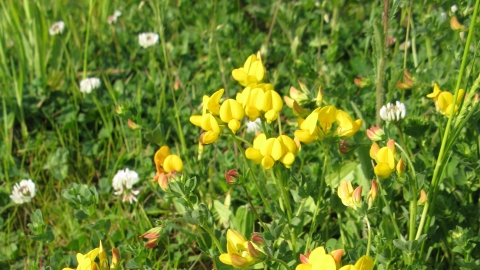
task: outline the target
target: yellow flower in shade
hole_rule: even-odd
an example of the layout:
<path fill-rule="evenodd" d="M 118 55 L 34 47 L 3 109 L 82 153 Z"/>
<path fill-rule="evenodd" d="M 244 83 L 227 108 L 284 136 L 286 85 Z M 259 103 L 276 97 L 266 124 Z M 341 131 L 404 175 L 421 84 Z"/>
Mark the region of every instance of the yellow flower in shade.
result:
<path fill-rule="evenodd" d="M 339 270 L 373 270 L 374 266 L 374 262 L 372 258 L 370 256 L 364 255 L 354 264 L 356 265 L 346 265 L 340 268 Z"/>
<path fill-rule="evenodd" d="M 376 164 L 374 170 L 375 174 L 382 178 L 388 178 L 395 170 L 395 148 L 393 140 L 390 140 L 388 144 L 390 145 L 385 147 L 379 148 L 378 144 L 374 143 L 370 150 L 370 154 L 371 158 L 375 160 Z"/>
<path fill-rule="evenodd" d="M 290 168 L 294 161 L 297 154 L 299 150 L 299 143 L 289 137 L 285 135 L 281 135 L 276 138 L 271 138 L 267 139 L 265 134 L 261 133 L 254 138 L 253 147 L 246 148 L 246 157 L 251 160 L 257 164 L 261 164 L 266 170 L 271 169 L 274 165 L 277 160 L 284 164 L 285 167 Z"/>
<path fill-rule="evenodd" d="M 427 95 L 428 98 L 432 98 L 434 100 L 437 111 L 446 116 L 449 117 L 452 110 L 454 110 L 455 115 L 461 102 L 464 96 L 465 92 L 463 89 L 460 89 L 458 94 L 457 101 L 455 104 L 453 104 L 454 96 L 452 93 L 445 91 L 440 90 L 440 89 L 436 83 L 435 82 L 433 92 Z"/>
<path fill-rule="evenodd" d="M 241 104 L 237 101 L 233 99 L 226 99 L 222 104 L 220 108 L 220 118 L 223 122 L 228 123 L 228 125 L 229 129 L 233 131 L 234 133 L 240 128 L 241 124 L 240 122 L 244 116 L 244 110 Z"/>
<path fill-rule="evenodd" d="M 338 187 L 337 194 L 342 201 L 343 204 L 348 207 L 353 207 L 351 208 L 355 209 L 360 206 L 362 202 L 361 200 L 362 186 L 359 186 L 354 190 L 350 181 L 348 181 L 342 180 L 340 186 Z"/>
<path fill-rule="evenodd" d="M 279 94 L 273 89 L 273 85 L 269 84 L 253 84 L 246 87 L 241 93 L 237 93 L 236 100 L 241 103 L 246 115 L 253 121 L 259 117 L 262 113 L 269 124 L 276 119 L 279 111 L 283 108 L 283 102 Z"/>
<path fill-rule="evenodd" d="M 80 253 L 77 253 L 76 257 L 78 265 L 77 266 L 76 270 L 101 270 L 98 266 L 94 261 L 98 254 L 100 249 L 96 248 L 84 255 Z M 63 268 L 63 270 L 73 270 L 75 269 L 69 268 Z"/>
<path fill-rule="evenodd" d="M 356 119 L 358 120 L 353 121 L 347 113 L 341 110 L 337 110 L 336 113 L 336 121 L 338 125 L 337 129 L 336 130 L 335 135 L 342 138 L 349 138 L 353 136 L 359 129 L 363 123 L 361 119 Z"/>
<path fill-rule="evenodd" d="M 265 119 L 269 124 L 277 119 L 279 113 L 283 107 L 283 101 L 279 94 L 275 90 L 271 89 L 273 90 L 268 90 L 264 92 L 259 92 L 257 99 L 255 103 L 255 107 L 260 111 L 264 112 Z"/>
<path fill-rule="evenodd" d="M 248 57 L 243 67 L 238 68 L 233 70 L 232 73 L 233 78 L 237 81 L 243 86 L 247 86 L 253 83 L 258 83 L 262 81 L 264 77 L 265 73 L 265 69 L 261 60 L 260 54 L 258 52 L 256 56 L 252 54 Z"/>
<path fill-rule="evenodd" d="M 183 168 L 183 162 L 179 156 L 174 154 L 170 154 L 170 150 L 168 146 L 163 146 L 154 154 L 154 160 L 156 167 L 157 172 L 152 182 L 157 182 L 163 190 L 168 190 L 168 180 L 174 177 L 178 173 L 182 172 Z"/>
<path fill-rule="evenodd" d="M 305 255 L 300 255 L 301 264 L 297 265 L 296 270 L 337 270 L 341 265 L 341 258 L 345 250 L 341 249 L 333 251 L 328 255 L 323 247 L 318 247 Z"/>
<path fill-rule="evenodd" d="M 244 269 L 256 263 L 255 258 L 250 255 L 249 250 L 249 242 L 243 235 L 236 231 L 231 229 L 228 229 L 226 237 L 227 239 L 227 253 L 221 254 L 219 258 L 221 262 L 227 265 L 231 265 L 236 268 Z"/>

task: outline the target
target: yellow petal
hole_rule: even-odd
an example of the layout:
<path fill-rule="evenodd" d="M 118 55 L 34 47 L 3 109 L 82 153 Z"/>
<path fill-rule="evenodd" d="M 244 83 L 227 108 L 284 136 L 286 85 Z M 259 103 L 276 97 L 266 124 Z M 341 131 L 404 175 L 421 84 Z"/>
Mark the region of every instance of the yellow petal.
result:
<path fill-rule="evenodd" d="M 294 132 L 294 136 L 300 140 L 302 142 L 308 144 L 316 140 L 318 137 L 316 133 L 312 134 L 310 134 L 310 132 L 306 130 L 297 130 Z"/>
<path fill-rule="evenodd" d="M 241 82 L 244 82 L 246 77 L 246 73 L 243 67 L 238 69 L 234 69 L 232 72 L 232 77 L 242 85 L 246 86 Z"/>
<path fill-rule="evenodd" d="M 264 115 L 267 122 L 269 124 L 277 119 L 278 115 L 277 111 L 273 110 L 270 110 L 266 112 L 265 115 Z"/>
<path fill-rule="evenodd" d="M 235 119 L 233 119 L 229 121 L 228 124 L 229 129 L 234 133 L 241 127 L 241 123 L 237 120 Z"/>
<path fill-rule="evenodd" d="M 374 262 L 372 258 L 370 256 L 364 255 L 355 263 L 355 266 L 356 270 L 373 270 L 374 266 Z"/>
<path fill-rule="evenodd" d="M 190 117 L 190 122 L 196 126 L 201 127 L 202 117 L 202 115 L 194 115 Z"/>
<path fill-rule="evenodd" d="M 251 148 L 247 148 L 245 152 L 247 158 L 257 164 L 260 164 L 263 158 L 263 157 L 261 153 L 258 149 L 253 148 L 249 147 Z"/>
<path fill-rule="evenodd" d="M 173 172 L 171 171 L 177 172 L 181 172 L 183 169 L 183 162 L 179 156 L 175 155 L 170 155 L 165 158 L 164 165 L 163 167 L 166 173 Z"/>
<path fill-rule="evenodd" d="M 232 265 L 232 262 L 229 254 L 227 253 L 223 253 L 225 254 L 221 254 L 219 258 L 221 262 L 227 265 Z"/>
<path fill-rule="evenodd" d="M 163 166 L 164 161 L 166 157 L 170 154 L 170 150 L 168 146 L 163 146 L 155 153 L 154 158 L 154 160 L 155 164 L 159 166 Z"/>
<path fill-rule="evenodd" d="M 308 264 L 302 264 L 298 265 L 295 269 L 296 270 L 312 270 L 312 265 Z"/>
<path fill-rule="evenodd" d="M 255 138 L 253 143 L 253 147 L 259 150 L 260 150 L 262 146 L 266 141 L 266 135 L 263 133 L 259 133 Z"/>
<path fill-rule="evenodd" d="M 387 163 L 383 163 L 383 162 L 377 164 L 374 169 L 375 174 L 382 178 L 388 178 L 394 171 L 394 169 L 390 168 L 390 167 Z"/>
<path fill-rule="evenodd" d="M 275 162 L 270 156 L 266 156 L 262 159 L 261 163 L 263 167 L 267 170 L 271 169 L 273 166 Z"/>
<path fill-rule="evenodd" d="M 325 254 L 326 256 L 326 252 L 323 246 L 314 249 L 310 254 L 308 258 L 310 263 L 312 264 L 318 260 L 320 260 Z"/>
<path fill-rule="evenodd" d="M 295 155 L 292 153 L 288 153 L 284 155 L 280 160 L 285 166 L 285 167 L 290 168 L 293 163 L 295 160 Z"/>

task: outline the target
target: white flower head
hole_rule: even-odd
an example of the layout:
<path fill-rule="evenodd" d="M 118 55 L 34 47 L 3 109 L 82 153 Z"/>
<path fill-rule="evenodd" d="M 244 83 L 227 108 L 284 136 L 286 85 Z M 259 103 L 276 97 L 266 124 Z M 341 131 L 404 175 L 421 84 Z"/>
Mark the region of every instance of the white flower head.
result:
<path fill-rule="evenodd" d="M 451 5 L 451 12 L 454 13 L 458 10 L 458 6 L 457 5 L 453 5 L 452 7 Z"/>
<path fill-rule="evenodd" d="M 93 77 L 89 78 L 87 78 L 83 79 L 80 83 L 80 92 L 88 94 L 91 93 L 92 90 L 98 88 L 100 85 L 101 84 L 100 79 Z"/>
<path fill-rule="evenodd" d="M 380 116 L 384 121 L 391 122 L 399 122 L 403 119 L 405 118 L 406 113 L 406 109 L 404 104 L 398 101 L 397 100 L 395 105 L 390 103 L 389 103 L 385 106 L 382 107 L 380 111 Z"/>
<path fill-rule="evenodd" d="M 107 23 L 109 24 L 113 24 L 117 22 L 119 16 L 120 17 L 122 14 L 122 12 L 118 10 L 116 10 L 113 15 L 108 16 L 107 19 Z"/>
<path fill-rule="evenodd" d="M 52 36 L 63 33 L 63 32 L 65 28 L 65 23 L 63 21 L 60 21 L 53 23 L 49 29 L 49 34 Z"/>
<path fill-rule="evenodd" d="M 113 189 L 115 190 L 114 195 L 123 195 L 122 202 L 128 201 L 131 205 L 132 201 L 137 201 L 135 196 L 139 194 L 139 190 L 132 190 L 133 185 L 139 182 L 139 178 L 138 174 L 134 171 L 130 170 L 128 168 L 124 170 L 119 170 L 113 178 L 112 185 Z"/>
<path fill-rule="evenodd" d="M 262 119 L 258 118 L 257 119 L 253 121 L 247 120 L 247 128 L 246 132 L 255 134 L 260 131 L 261 125 L 261 120 Z"/>
<path fill-rule="evenodd" d="M 28 202 L 30 202 L 35 195 L 36 191 L 35 185 L 33 181 L 30 179 L 26 180 L 23 180 L 19 183 L 15 184 L 12 191 L 12 195 L 10 195 L 10 198 L 17 204 L 22 204 Z"/>
<path fill-rule="evenodd" d="M 159 35 L 158 34 L 149 32 L 150 33 L 143 33 L 139 34 L 139 45 L 145 48 L 152 46 L 158 43 L 159 39 Z"/>

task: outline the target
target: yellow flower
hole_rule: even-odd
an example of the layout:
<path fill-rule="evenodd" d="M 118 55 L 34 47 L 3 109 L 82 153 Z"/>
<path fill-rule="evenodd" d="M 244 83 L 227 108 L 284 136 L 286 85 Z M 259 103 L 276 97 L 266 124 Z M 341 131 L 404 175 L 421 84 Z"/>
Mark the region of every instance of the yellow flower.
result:
<path fill-rule="evenodd" d="M 224 89 L 220 89 L 211 95 L 210 97 L 206 95 L 203 96 L 203 110 L 202 114 L 205 114 L 207 110 L 211 112 L 214 115 L 218 116 L 220 111 L 220 100 L 224 93 Z"/>
<path fill-rule="evenodd" d="M 248 244 L 249 242 L 243 235 L 236 231 L 231 229 L 228 229 L 226 237 L 227 239 L 227 253 L 221 254 L 219 258 L 222 263 L 229 265 L 231 265 L 236 268 L 247 268 L 252 265 L 256 262 L 254 258 L 250 255 L 249 250 Z"/>
<path fill-rule="evenodd" d="M 341 258 L 344 252 L 342 249 L 333 251 L 328 255 L 323 247 L 318 247 L 305 255 L 300 255 L 300 259 L 302 263 L 296 266 L 295 270 L 336 270 L 340 267 L 341 263 Z"/>
<path fill-rule="evenodd" d="M 337 110 L 335 115 L 338 126 L 336 130 L 335 135 L 342 138 L 349 138 L 353 136 L 359 129 L 363 123 L 361 119 L 356 119 L 358 120 L 353 121 L 347 113 L 341 110 Z"/>
<path fill-rule="evenodd" d="M 393 140 L 390 140 L 389 143 L 390 146 L 386 146 L 379 149 L 378 144 L 374 143 L 370 150 L 370 157 L 376 161 L 376 165 L 374 169 L 375 174 L 382 178 L 388 178 L 395 170 L 395 157 L 394 159 L 395 151 L 395 147 L 393 143 L 392 145 Z"/>
<path fill-rule="evenodd" d="M 329 135 L 333 124 L 336 120 L 336 113 L 337 109 L 333 106 L 327 106 L 315 109 L 305 120 L 299 122 L 300 130 L 295 131 L 295 137 L 299 138 L 300 141 L 308 144 L 316 140 L 321 139 Z"/>
<path fill-rule="evenodd" d="M 374 266 L 374 262 L 372 258 L 370 256 L 364 255 L 354 264 L 356 265 L 346 265 L 340 268 L 340 270 L 373 270 Z"/>
<path fill-rule="evenodd" d="M 289 137 L 285 135 L 281 135 L 276 138 L 271 138 L 267 139 L 265 134 L 261 133 L 254 138 L 253 147 L 246 148 L 246 157 L 251 160 L 257 164 L 261 164 L 266 170 L 271 169 L 274 165 L 276 161 L 279 161 L 285 165 L 285 167 L 290 168 L 294 161 L 297 154 L 299 150 L 299 144 Z"/>
<path fill-rule="evenodd" d="M 157 182 L 163 190 L 168 190 L 168 180 L 174 177 L 176 173 L 182 172 L 183 168 L 183 162 L 178 155 L 170 154 L 170 150 L 168 146 L 163 146 L 154 154 L 154 160 L 156 167 L 157 171 L 155 176 L 152 182 Z"/>
<path fill-rule="evenodd" d="M 253 83 L 258 83 L 262 81 L 264 77 L 265 73 L 265 69 L 262 63 L 261 58 L 259 53 L 257 53 L 257 56 L 253 55 L 253 54 L 248 57 L 243 67 L 241 67 L 232 71 L 232 75 L 234 79 L 244 86 L 247 86 Z"/>
<path fill-rule="evenodd" d="M 440 90 L 440 89 L 436 83 L 435 82 L 433 92 L 427 95 L 428 98 L 432 98 L 434 100 L 437 111 L 446 116 L 449 117 L 452 110 L 454 110 L 454 114 L 457 114 L 456 113 L 465 93 L 464 89 L 460 89 L 458 95 L 456 104 L 453 104 L 454 96 L 452 93 L 445 91 Z"/>
<path fill-rule="evenodd" d="M 271 89 L 264 92 L 259 92 L 258 97 L 255 104 L 257 110 L 264 112 L 265 120 L 270 124 L 271 122 L 276 120 L 278 116 L 278 112 L 280 112 L 283 107 L 283 101 L 279 94 L 275 90 Z"/>
<path fill-rule="evenodd" d="M 221 131 L 219 123 L 219 120 L 210 113 L 206 113 L 200 116 L 198 115 L 192 116 L 190 118 L 190 122 L 197 126 L 202 128 L 205 132 L 206 133 L 201 136 L 200 142 L 203 144 L 210 144 L 216 141 Z"/>
<path fill-rule="evenodd" d="M 359 186 L 354 190 L 350 181 L 348 181 L 342 180 L 340 186 L 338 187 L 337 194 L 342 201 L 343 204 L 348 207 L 353 207 L 351 208 L 355 209 L 360 206 L 362 202 L 361 200 L 362 186 Z"/>
<path fill-rule="evenodd" d="M 97 264 L 94 261 L 97 256 L 99 252 L 99 248 L 96 248 L 84 255 L 80 253 L 77 253 L 76 257 L 78 265 L 76 269 L 77 270 L 98 270 L 99 268 Z M 75 269 L 69 268 L 63 268 L 63 270 L 73 270 Z"/>
<path fill-rule="evenodd" d="M 246 115 L 253 121 L 259 117 L 262 112 L 269 124 L 276 119 L 279 111 L 283 108 L 283 102 L 279 94 L 273 89 L 273 85 L 269 84 L 253 84 L 246 87 L 241 93 L 237 93 L 236 100 L 241 103 Z"/>
<path fill-rule="evenodd" d="M 239 102 L 233 99 L 226 99 L 222 104 L 220 108 L 220 118 L 223 122 L 228 123 L 228 125 L 229 129 L 233 131 L 234 133 L 239 129 L 241 125 L 240 121 L 244 116 L 244 110 Z"/>
<path fill-rule="evenodd" d="M 104 249 L 101 240 L 100 242 L 99 251 L 98 255 L 100 263 L 100 269 L 103 270 L 108 270 L 109 267 L 108 262 L 108 258 L 106 253 Z"/>

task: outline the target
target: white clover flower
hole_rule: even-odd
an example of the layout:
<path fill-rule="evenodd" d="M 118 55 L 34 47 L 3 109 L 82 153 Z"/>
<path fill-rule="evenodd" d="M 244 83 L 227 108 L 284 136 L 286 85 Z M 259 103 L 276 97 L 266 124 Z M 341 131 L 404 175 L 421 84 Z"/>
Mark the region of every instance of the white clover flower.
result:
<path fill-rule="evenodd" d="M 35 195 L 36 191 L 35 185 L 33 181 L 30 179 L 26 180 L 23 180 L 19 183 L 15 184 L 12 191 L 12 195 L 10 195 L 10 198 L 17 204 L 22 204 L 28 202 L 30 202 Z"/>
<path fill-rule="evenodd" d="M 109 24 L 113 24 L 117 22 L 119 16 L 120 17 L 122 14 L 122 12 L 118 10 L 116 10 L 113 15 L 108 16 L 107 19 L 107 23 Z"/>
<path fill-rule="evenodd" d="M 261 120 L 262 119 L 258 118 L 257 119 L 253 121 L 247 120 L 247 128 L 246 132 L 249 133 L 253 133 L 255 134 L 260 131 L 261 125 Z"/>
<path fill-rule="evenodd" d="M 63 33 L 63 32 L 65 28 L 65 23 L 63 21 L 60 21 L 53 23 L 49 29 L 49 34 L 52 36 Z"/>
<path fill-rule="evenodd" d="M 406 109 L 404 104 L 398 101 L 397 100 L 395 105 L 390 103 L 389 103 L 385 106 L 382 107 L 380 111 L 380 116 L 384 121 L 391 122 L 398 122 L 405 118 L 406 113 Z"/>
<path fill-rule="evenodd" d="M 143 33 L 139 34 L 139 45 L 145 48 L 152 46 L 158 43 L 159 37 L 159 35 L 155 33 L 151 33 L 151 32 L 149 33 Z"/>
<path fill-rule="evenodd" d="M 101 84 L 100 79 L 93 77 L 89 78 L 87 78 L 83 79 L 80 83 L 80 92 L 88 94 L 91 93 L 92 90 L 98 88 L 100 85 Z"/>
<path fill-rule="evenodd" d="M 458 6 L 457 5 L 453 5 L 452 7 L 451 5 L 451 9 L 452 13 L 454 13 L 458 10 Z"/>
<path fill-rule="evenodd" d="M 132 190 L 133 185 L 139 182 L 139 178 L 138 174 L 134 171 L 128 169 L 128 168 L 124 170 L 119 170 L 115 176 L 113 177 L 112 186 L 115 191 L 114 194 L 117 195 L 123 195 L 122 202 L 129 201 L 130 205 L 133 201 L 137 201 L 137 198 L 135 196 L 139 194 L 139 190 Z"/>

